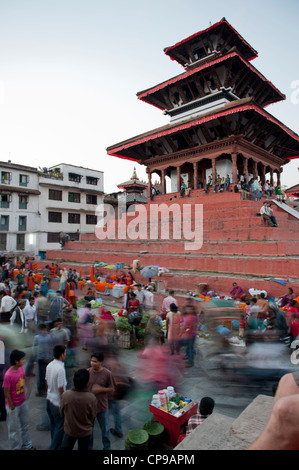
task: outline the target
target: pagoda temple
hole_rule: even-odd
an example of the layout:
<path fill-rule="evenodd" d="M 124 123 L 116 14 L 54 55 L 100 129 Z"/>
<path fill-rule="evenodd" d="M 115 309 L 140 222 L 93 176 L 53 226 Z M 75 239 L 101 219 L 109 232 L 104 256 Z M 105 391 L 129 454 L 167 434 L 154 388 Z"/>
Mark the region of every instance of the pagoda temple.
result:
<path fill-rule="evenodd" d="M 224 19 L 206 29 L 198 32 L 172 46 L 164 49 L 165 54 L 184 67 L 184 72 L 164 82 L 137 93 L 139 99 L 160 109 L 169 117 L 169 123 L 165 125 L 106 148 L 108 155 L 133 160 L 145 166 L 148 174 L 148 189 L 151 193 L 152 174 L 158 174 L 161 181 L 161 193 L 166 194 L 166 176 L 170 179 L 171 193 L 179 190 L 182 178 L 189 181 L 194 189 L 202 187 L 211 175 L 215 181 L 217 173 L 224 178 L 229 173 L 232 183 L 236 184 L 241 174 L 248 180 L 253 177 L 258 177 L 264 183 L 266 174 L 271 184 L 280 184 L 280 176 L 283 166 L 299 154 L 299 136 L 265 110 L 267 106 L 287 98 L 276 87 L 253 66 L 252 62 L 258 55 L 257 51 Z"/>
<path fill-rule="evenodd" d="M 133 173 L 131 177 L 128 181 L 122 183 L 117 186 L 118 188 L 123 190 L 126 198 L 126 203 L 127 207 L 132 206 L 136 204 L 143 204 L 147 203 L 148 199 L 145 193 L 148 187 L 147 183 L 139 179 L 136 172 L 135 166 Z"/>
<path fill-rule="evenodd" d="M 162 110 L 169 117 L 169 123 L 109 147 L 107 154 L 135 161 L 146 166 L 149 181 L 141 188 L 134 171 L 132 179 L 118 186 L 129 195 L 129 191 L 144 193 L 144 188 L 148 186 L 147 195 L 151 195 L 157 174 L 160 180 L 159 193 L 148 199 L 146 204 L 124 217 L 115 218 L 111 231 L 103 229 L 103 238 L 95 234 L 80 234 L 80 240 L 67 242 L 63 250 L 48 250 L 46 263 L 57 260 L 69 267 L 80 260 L 83 273 L 89 273 L 91 262 L 103 262 L 109 265 L 123 263 L 129 265 L 138 257 L 141 266 L 159 265 L 168 269 L 156 282 L 155 302 L 159 307 L 167 291 L 174 289 L 181 306 L 187 293 L 203 286 L 220 295 L 228 295 L 235 281 L 247 292 L 252 288 L 265 291 L 273 298 L 283 296 L 289 286 L 299 296 L 299 242 L 298 238 L 299 216 L 295 201 L 291 204 L 278 202 L 273 194 L 271 200 L 278 223 L 277 227 L 270 226 L 259 216 L 262 201 L 270 198 L 264 194 L 261 201 L 252 200 L 250 193 L 243 197 L 243 193 L 230 190 L 221 192 L 205 191 L 202 186 L 209 176 L 230 176 L 234 185 L 241 174 L 248 179 L 255 176 L 279 184 L 282 167 L 299 154 L 299 136 L 265 110 L 268 105 L 285 99 L 284 95 L 251 64 L 258 54 L 227 21 L 224 17 L 221 21 L 165 49 L 165 54 L 184 67 L 183 73 L 151 88 L 138 93 L 138 98 Z M 175 215 L 175 207 L 183 217 L 187 206 L 194 208 L 203 207 L 201 225 L 194 211 L 186 212 L 190 231 L 189 235 Z M 180 197 L 178 190 L 182 179 L 194 185 L 187 197 Z M 201 231 L 203 244 L 186 245 L 186 241 L 195 240 Z M 139 273 L 135 273 L 136 281 L 145 282 Z M 296 195 L 299 189 L 296 185 L 293 189 Z M 151 217 L 156 210 L 156 219 Z"/>

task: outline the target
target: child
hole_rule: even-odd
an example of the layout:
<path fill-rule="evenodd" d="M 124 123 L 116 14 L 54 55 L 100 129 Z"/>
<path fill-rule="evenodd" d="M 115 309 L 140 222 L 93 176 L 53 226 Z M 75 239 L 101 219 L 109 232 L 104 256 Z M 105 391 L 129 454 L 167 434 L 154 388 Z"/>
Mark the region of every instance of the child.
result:
<path fill-rule="evenodd" d="M 23 450 L 36 450 L 32 445 L 29 433 L 29 421 L 28 406 L 25 394 L 25 370 L 24 372 L 25 354 L 23 351 L 13 350 L 10 355 L 10 361 L 11 367 L 6 372 L 4 376 L 3 385 L 6 404 L 7 417 L 8 437 L 10 450 L 17 450 L 21 448 Z M 18 436 L 20 431 L 21 443 Z"/>
<path fill-rule="evenodd" d="M 240 315 L 239 332 L 239 338 L 243 340 L 244 334 L 246 323 L 245 315 L 243 314 Z"/>

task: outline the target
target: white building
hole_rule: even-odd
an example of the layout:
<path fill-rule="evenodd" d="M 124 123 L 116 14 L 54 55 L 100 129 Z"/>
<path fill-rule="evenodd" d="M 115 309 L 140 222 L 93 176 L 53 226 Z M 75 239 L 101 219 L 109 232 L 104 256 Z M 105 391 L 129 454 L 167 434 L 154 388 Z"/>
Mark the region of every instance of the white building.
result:
<path fill-rule="evenodd" d="M 26 254 L 31 255 L 36 254 L 36 247 L 38 243 L 38 236 L 40 224 L 38 215 L 39 199 L 40 194 L 38 180 L 38 172 L 36 168 L 10 163 L 12 162 L 0 162 L 0 175 L 1 179 L 0 188 L 0 252 L 4 254 L 8 253 L 18 255 Z"/>
<path fill-rule="evenodd" d="M 40 171 L 34 168 L 7 162 L 0 162 L 0 174 L 1 178 L 0 189 L 0 255 L 9 256 L 45 256 L 47 250 L 60 248 L 61 234 L 68 234 L 71 239 L 79 239 L 81 233 L 93 233 L 97 222 L 96 207 L 103 202 L 103 172 L 67 164 L 62 164 Z"/>
<path fill-rule="evenodd" d="M 40 226 L 39 254 L 43 256 L 48 249 L 55 249 L 60 248 L 60 244 L 61 234 L 68 234 L 71 239 L 79 240 L 81 233 L 93 233 L 97 222 L 96 209 L 98 205 L 102 203 L 104 194 L 103 187 L 103 172 L 99 171 L 67 164 L 60 164 L 50 168 L 39 174 L 39 188 L 41 193 L 39 198 Z"/>

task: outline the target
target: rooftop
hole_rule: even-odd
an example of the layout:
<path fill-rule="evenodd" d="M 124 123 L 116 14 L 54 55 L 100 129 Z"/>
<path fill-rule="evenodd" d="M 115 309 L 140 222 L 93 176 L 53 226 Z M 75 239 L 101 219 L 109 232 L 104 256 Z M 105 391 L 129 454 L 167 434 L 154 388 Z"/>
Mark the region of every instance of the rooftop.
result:
<path fill-rule="evenodd" d="M 184 66 L 188 63 L 187 57 L 189 57 L 190 47 L 191 46 L 200 41 L 201 45 L 205 49 L 203 42 L 204 38 L 207 38 L 207 42 L 210 53 L 216 50 L 224 49 L 226 45 L 237 44 L 243 56 L 248 60 L 252 60 L 258 56 L 258 52 L 235 30 L 225 18 L 222 18 L 221 20 L 205 29 L 191 35 L 175 44 L 164 49 L 165 54 L 169 56 L 173 60 L 175 60 L 179 63 Z M 211 34 L 219 34 L 216 47 L 211 39 Z"/>

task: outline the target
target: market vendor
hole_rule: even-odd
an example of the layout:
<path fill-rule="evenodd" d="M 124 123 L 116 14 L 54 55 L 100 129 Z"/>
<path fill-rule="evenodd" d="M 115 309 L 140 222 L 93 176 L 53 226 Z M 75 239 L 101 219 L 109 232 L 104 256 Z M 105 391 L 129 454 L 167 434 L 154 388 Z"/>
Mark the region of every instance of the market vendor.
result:
<path fill-rule="evenodd" d="M 90 286 L 87 291 L 86 296 L 85 295 L 84 299 L 90 302 L 92 300 L 96 300 L 95 293 L 94 288 L 93 290 Z"/>
<path fill-rule="evenodd" d="M 239 285 L 235 282 L 233 284 L 233 288 L 230 292 L 230 296 L 235 300 L 241 300 L 245 298 L 246 296 L 246 295 L 243 290 L 241 286 L 237 286 Z"/>
<path fill-rule="evenodd" d="M 283 296 L 280 303 L 280 307 L 289 306 L 290 306 L 291 302 L 296 296 L 292 288 L 288 288 L 288 292 Z"/>
<path fill-rule="evenodd" d="M 190 418 L 189 418 L 187 426 L 186 435 L 188 435 L 189 434 L 201 424 L 202 424 L 205 419 L 212 414 L 214 407 L 215 403 L 213 399 L 210 397 L 203 397 L 200 402 L 199 407 L 199 413 L 198 413 Z"/>

